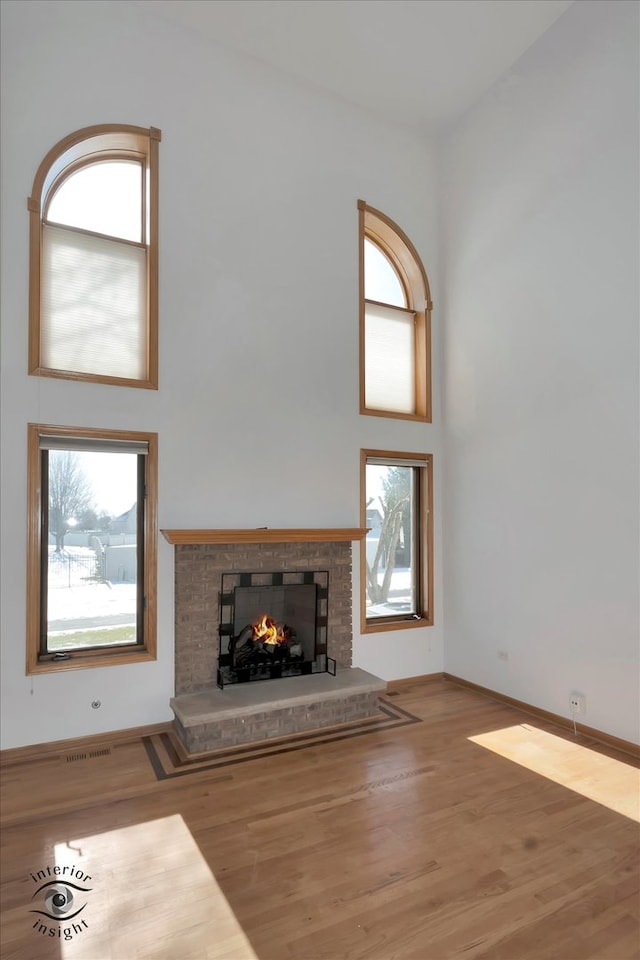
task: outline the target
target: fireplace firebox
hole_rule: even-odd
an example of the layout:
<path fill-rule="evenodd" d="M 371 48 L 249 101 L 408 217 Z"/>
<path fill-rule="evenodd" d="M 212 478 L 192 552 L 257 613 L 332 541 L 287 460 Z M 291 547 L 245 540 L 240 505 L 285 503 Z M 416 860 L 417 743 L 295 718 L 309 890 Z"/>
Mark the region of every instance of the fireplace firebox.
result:
<path fill-rule="evenodd" d="M 267 572 L 223 573 L 220 595 L 219 642 L 217 684 L 221 689 L 228 684 L 300 676 L 323 672 L 336 673 L 336 661 L 327 655 L 328 590 L 329 571 L 289 571 Z"/>

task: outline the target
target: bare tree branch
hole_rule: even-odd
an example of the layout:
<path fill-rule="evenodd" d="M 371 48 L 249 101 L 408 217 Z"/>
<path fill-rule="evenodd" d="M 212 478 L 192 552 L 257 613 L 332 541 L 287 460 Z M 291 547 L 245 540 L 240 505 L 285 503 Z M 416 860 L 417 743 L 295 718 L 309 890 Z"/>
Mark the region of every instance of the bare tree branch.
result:
<path fill-rule="evenodd" d="M 77 452 L 65 450 L 59 451 L 51 450 L 49 454 L 49 530 L 56 536 L 56 553 L 64 550 L 64 538 L 69 529 L 69 519 L 76 518 L 94 508 L 92 484 L 82 468 Z"/>

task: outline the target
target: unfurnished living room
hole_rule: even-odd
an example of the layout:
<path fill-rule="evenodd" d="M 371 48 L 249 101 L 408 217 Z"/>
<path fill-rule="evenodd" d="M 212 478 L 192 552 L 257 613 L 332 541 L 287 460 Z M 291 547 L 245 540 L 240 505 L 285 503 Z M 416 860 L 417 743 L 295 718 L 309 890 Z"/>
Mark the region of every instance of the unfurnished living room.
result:
<path fill-rule="evenodd" d="M 1 0 L 1 741 L 1 956 L 9 960 L 640 960 L 640 32 L 637 0 Z"/>

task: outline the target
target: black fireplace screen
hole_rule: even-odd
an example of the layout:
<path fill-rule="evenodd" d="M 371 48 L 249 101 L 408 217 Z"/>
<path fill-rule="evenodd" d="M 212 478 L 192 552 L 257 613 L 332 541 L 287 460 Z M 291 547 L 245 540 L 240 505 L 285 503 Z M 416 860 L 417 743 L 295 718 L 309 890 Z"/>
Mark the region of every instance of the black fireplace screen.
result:
<path fill-rule="evenodd" d="M 328 571 L 289 571 L 285 572 L 223 573 L 220 598 L 219 649 L 217 679 L 219 688 L 234 683 L 299 676 L 328 671 L 335 675 L 335 660 L 327 656 Z"/>

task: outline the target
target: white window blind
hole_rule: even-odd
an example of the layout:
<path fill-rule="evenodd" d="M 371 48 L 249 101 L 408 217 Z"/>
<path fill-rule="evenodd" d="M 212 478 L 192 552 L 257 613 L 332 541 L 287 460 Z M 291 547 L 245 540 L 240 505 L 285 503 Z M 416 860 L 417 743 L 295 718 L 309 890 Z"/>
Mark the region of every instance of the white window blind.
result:
<path fill-rule="evenodd" d="M 146 248 L 50 225 L 44 225 L 42 242 L 41 363 L 47 368 L 81 373 L 144 380 L 147 374 L 146 315 Z"/>
<path fill-rule="evenodd" d="M 406 310 L 365 302 L 365 402 L 367 408 L 409 414 L 415 413 L 415 355 L 414 313 Z"/>
<path fill-rule="evenodd" d="M 149 449 L 148 443 L 143 441 L 125 440 L 89 437 L 58 436 L 51 434 L 42 434 L 39 439 L 39 449 L 44 450 L 104 453 L 148 455 Z"/>

